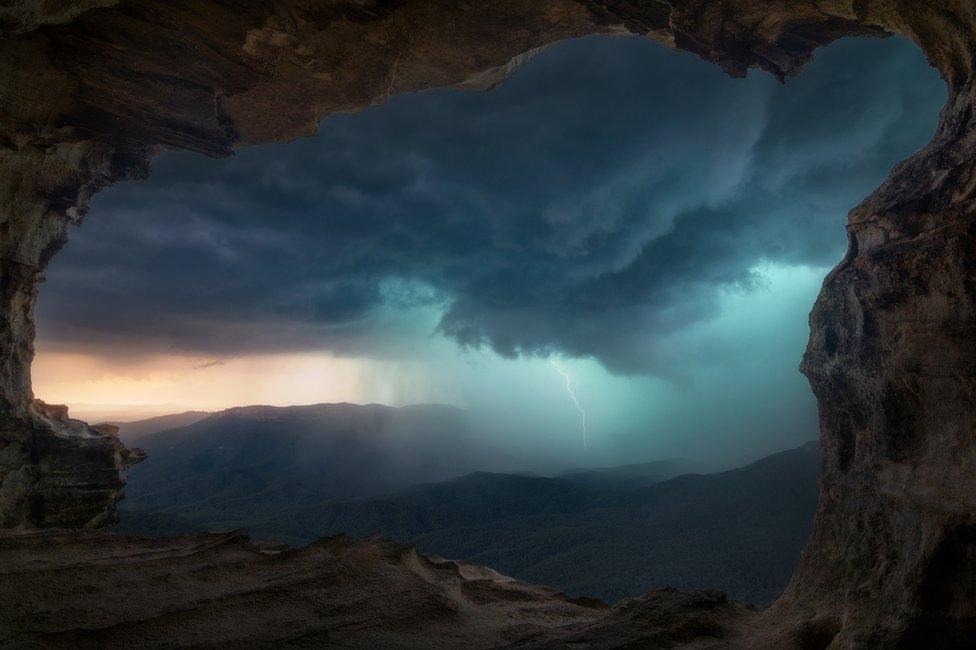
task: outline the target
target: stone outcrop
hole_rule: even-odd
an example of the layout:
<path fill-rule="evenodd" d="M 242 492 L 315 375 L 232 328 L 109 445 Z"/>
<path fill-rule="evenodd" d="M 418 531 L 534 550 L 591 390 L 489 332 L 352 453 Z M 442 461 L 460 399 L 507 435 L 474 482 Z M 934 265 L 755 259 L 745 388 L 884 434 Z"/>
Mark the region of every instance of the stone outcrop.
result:
<path fill-rule="evenodd" d="M 91 427 L 81 421 L 68 418 L 68 407 L 61 405 L 49 405 L 34 399 L 24 420 L 16 420 L 10 430 L 13 440 L 8 440 L 0 453 L 0 523 L 7 527 L 68 527 L 97 528 L 112 522 L 114 513 L 106 504 L 113 504 L 122 497 L 124 488 L 124 469 L 144 459 L 142 450 L 126 448 L 117 438 L 117 427 Z"/>
<path fill-rule="evenodd" d="M 249 539 L 242 531 L 162 539 L 88 532 L 0 533 L 0 647 L 91 648 L 169 648 L 179 646 L 232 647 L 464 648 L 667 647 L 690 644 L 700 647 L 747 647 L 760 617 L 754 609 L 729 602 L 719 591 L 683 593 L 661 588 L 610 607 L 596 599 L 570 599 L 552 589 L 519 582 L 487 568 L 420 554 L 414 548 L 377 537 L 359 541 L 343 536 L 329 537 L 298 550 Z"/>
<path fill-rule="evenodd" d="M 889 179 L 850 214 L 848 256 L 827 279 L 811 317 L 811 340 L 802 364 L 820 404 L 824 463 L 815 533 L 787 592 L 763 615 L 765 643 L 808 647 L 911 644 L 936 637 L 945 645 L 973 640 L 976 609 L 976 279 L 973 208 L 976 151 L 974 62 L 976 10 L 968 0 L 666 0 L 551 0 L 466 3 L 443 0 L 363 1 L 290 0 L 237 3 L 209 0 L 93 2 L 17 0 L 0 11 L 0 260 L 0 526 L 97 525 L 111 519 L 129 457 L 113 437 L 53 415 L 33 400 L 29 375 L 33 337 L 32 308 L 45 265 L 64 242 L 68 225 L 82 219 L 90 196 L 108 183 L 145 176 L 152 155 L 168 147 L 220 156 L 236 147 L 311 134 L 320 116 L 380 103 L 393 94 L 444 85 L 491 86 L 527 53 L 557 40 L 589 33 L 635 32 L 704 57 L 736 75 L 756 66 L 782 78 L 798 73 L 815 48 L 843 36 L 901 33 L 914 41 L 943 76 L 950 91 L 933 143 L 895 169 Z"/>
<path fill-rule="evenodd" d="M 481 567 L 425 556 L 410 547 L 377 538 L 357 542 L 345 536 L 330 537 L 296 550 L 249 539 L 242 531 L 161 540 L 90 532 L 0 534 L 0 647 L 90 648 L 267 647 L 485 648 L 506 645 L 527 637 L 538 640 L 554 638 L 563 627 L 588 624 L 605 615 L 608 609 L 601 601 L 573 601 L 552 589 L 521 583 Z"/>

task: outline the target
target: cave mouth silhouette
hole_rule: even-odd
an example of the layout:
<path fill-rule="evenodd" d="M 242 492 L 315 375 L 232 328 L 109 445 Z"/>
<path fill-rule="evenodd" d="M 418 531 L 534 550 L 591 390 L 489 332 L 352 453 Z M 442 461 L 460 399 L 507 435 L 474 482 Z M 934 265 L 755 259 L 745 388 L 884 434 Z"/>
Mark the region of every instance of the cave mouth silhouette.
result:
<path fill-rule="evenodd" d="M 287 139 L 309 132 L 321 115 L 358 108 L 400 92 L 445 85 L 490 85 L 504 76 L 518 56 L 559 39 L 588 33 L 634 31 L 700 55 L 736 75 L 756 66 L 781 77 L 797 74 L 815 49 L 843 36 L 903 34 L 917 44 L 945 81 L 950 94 L 933 141 L 903 162 L 848 216 L 849 254 L 827 277 L 810 317 L 811 332 L 802 367 L 819 402 L 823 459 L 820 502 L 813 536 L 786 593 L 764 615 L 766 638 L 802 645 L 898 645 L 933 631 L 955 643 L 970 638 L 976 606 L 971 595 L 971 536 L 965 535 L 976 511 L 971 483 L 976 423 L 971 396 L 976 393 L 974 314 L 972 210 L 973 18 L 966 3 L 952 0 L 930 7 L 866 0 L 854 8 L 775 2 L 758 8 L 745 0 L 707 7 L 665 4 L 558 2 L 485 8 L 441 6 L 431 21 L 431 3 L 417 1 L 361 13 L 308 12 L 308 7 L 252 7 L 237 14 L 212 3 L 159 7 L 148 21 L 145 7 L 137 4 L 91 10 L 81 2 L 51 13 L 32 4 L 7 11 L 1 26 L 15 66 L 31 60 L 33 73 L 8 75 L 3 159 L 7 180 L 0 297 L 3 301 L 0 415 L 5 446 L 0 524 L 5 527 L 97 527 L 108 523 L 123 491 L 125 467 L 138 459 L 108 434 L 73 423 L 62 410 L 33 400 L 29 370 L 33 352 L 33 304 L 43 269 L 65 241 L 66 227 L 84 213 L 92 195 L 107 184 L 146 175 L 150 158 L 162 148 L 181 148 L 226 156 L 236 146 Z M 950 579 L 946 564 L 959 561 L 960 574 Z"/>
<path fill-rule="evenodd" d="M 78 319 L 94 325 L 101 314 L 111 313 L 110 305 L 123 303 L 122 297 L 111 293 L 106 288 L 105 271 L 94 271 L 99 260 L 105 260 L 106 269 L 113 269 L 125 294 L 148 297 L 134 306 L 148 310 L 150 321 L 135 319 L 135 322 L 122 322 L 124 336 L 133 336 L 136 329 L 152 328 L 154 319 L 162 319 L 167 307 L 178 311 L 185 305 L 188 311 L 199 310 L 200 301 L 214 297 L 209 287 L 227 287 L 232 299 L 249 304 L 252 300 L 227 277 L 240 277 L 239 285 L 259 287 L 259 291 L 268 291 L 272 300 L 292 289 L 290 283 L 297 275 L 307 276 L 304 269 L 300 275 L 295 273 L 276 274 L 273 267 L 279 263 L 287 264 L 288 259 L 305 257 L 302 246 L 323 249 L 334 227 L 330 211 L 339 209 L 334 205 L 317 203 L 326 192 L 321 188 L 303 193 L 299 188 L 310 180 L 300 175 L 300 171 L 324 160 L 321 170 L 316 170 L 323 186 L 331 187 L 335 179 L 346 181 L 331 160 L 338 159 L 344 165 L 350 164 L 344 145 L 371 150 L 378 143 L 366 136 L 376 131 L 376 139 L 389 141 L 391 135 L 382 130 L 382 121 L 385 119 L 399 126 L 406 123 L 400 133 L 402 143 L 390 141 L 383 158 L 394 161 L 405 159 L 404 150 L 426 161 L 424 173 L 430 175 L 429 169 L 443 168 L 464 158 L 458 150 L 469 149 L 483 152 L 485 146 L 482 140 L 501 139 L 509 134 L 489 133 L 481 138 L 470 137 L 466 140 L 459 137 L 465 133 L 445 124 L 445 115 L 459 113 L 456 120 L 461 123 L 484 121 L 483 113 L 493 112 L 497 121 L 500 107 L 510 100 L 496 95 L 505 92 L 509 84 L 520 83 L 519 88 L 514 89 L 515 98 L 523 97 L 529 87 L 538 85 L 542 75 L 551 75 L 563 84 L 567 75 L 558 71 L 554 75 L 550 58 L 559 45 L 542 54 L 527 65 L 541 64 L 543 72 L 530 75 L 528 79 L 509 79 L 495 91 L 494 101 L 482 108 L 472 108 L 490 97 L 482 92 L 458 97 L 457 91 L 425 91 L 434 94 L 433 98 L 416 95 L 402 99 L 400 105 L 392 108 L 388 105 L 371 109 L 375 117 L 361 113 L 343 119 L 336 127 L 326 121 L 318 135 L 289 145 L 277 145 L 264 148 L 258 147 L 238 154 L 238 160 L 215 161 L 203 158 L 188 160 L 188 156 L 177 156 L 177 160 L 156 160 L 156 171 L 146 182 L 122 185 L 117 190 L 105 190 L 96 201 L 83 229 L 81 240 L 61 252 L 53 264 L 38 307 L 39 328 L 43 335 L 45 320 L 45 300 L 55 291 L 55 295 L 73 298 L 73 293 L 87 293 L 86 287 L 77 280 L 80 272 L 66 273 L 60 278 L 61 263 L 87 244 L 93 252 L 77 258 L 74 269 L 91 270 L 100 286 L 92 287 L 92 293 L 105 296 L 98 302 L 92 301 L 89 311 L 83 311 L 87 305 L 72 304 L 67 311 Z M 819 54 L 821 60 L 806 72 L 817 80 L 816 84 L 802 84 L 802 78 L 786 87 L 787 97 L 810 97 L 820 95 L 825 89 L 822 81 L 836 76 L 838 62 L 873 50 L 886 53 L 872 56 L 868 63 L 884 72 L 885 70 L 876 61 L 884 61 L 892 51 L 893 43 L 863 38 L 863 43 L 834 43 Z M 722 82 L 740 92 L 731 99 L 742 102 L 742 94 L 753 92 L 769 93 L 779 90 L 773 83 L 747 85 L 745 81 L 729 79 L 706 65 L 708 64 L 693 59 L 674 73 L 677 76 L 686 75 L 689 68 L 697 67 L 708 71 L 700 76 L 708 78 L 700 84 Z M 832 194 L 845 194 L 844 198 L 832 197 L 832 206 L 865 196 L 883 177 L 890 166 L 925 142 L 921 141 L 894 156 L 887 151 L 888 158 L 872 178 L 865 179 L 856 188 L 833 186 Z M 695 125 L 718 120 L 715 115 L 703 110 L 701 117 L 686 114 L 665 116 L 650 110 L 642 119 L 661 124 L 660 131 L 687 129 L 693 133 L 701 133 Z M 741 432 L 756 426 L 755 422 L 781 418 L 783 409 L 772 411 L 770 390 L 774 388 L 771 384 L 757 384 L 749 394 L 755 395 L 755 404 L 749 404 L 748 411 L 765 406 L 771 408 L 767 414 L 742 414 L 755 420 L 738 425 Z M 642 50 L 635 50 L 635 47 L 659 49 L 659 45 L 636 38 L 626 43 L 619 37 L 594 37 L 606 42 L 591 47 L 595 54 L 589 56 L 607 58 L 607 44 L 625 46 L 619 56 L 626 60 Z M 775 197 L 784 206 L 810 202 L 811 195 L 800 188 L 803 184 L 802 172 L 795 172 Z M 768 453 L 800 446 L 813 437 L 816 425 L 815 407 L 811 402 L 803 405 L 809 409 L 805 431 L 779 444 L 775 440 L 768 443 L 771 448 Z M 764 129 L 785 128 L 777 119 L 796 106 L 779 95 L 756 109 L 774 114 L 766 118 Z M 810 393 L 805 381 L 796 371 L 801 342 L 794 336 L 781 364 L 784 374 L 795 374 L 805 396 Z M 615 97 L 607 101 L 611 108 L 629 116 L 637 115 L 636 107 L 622 104 L 616 94 L 623 92 L 615 86 L 597 91 L 590 90 L 593 95 L 613 94 Z M 840 225 L 843 212 L 836 209 L 832 226 L 826 218 L 811 227 L 818 230 L 822 228 L 836 230 L 838 247 L 847 243 Z M 429 138 L 425 133 L 441 127 L 431 125 L 443 125 L 448 151 L 442 149 L 423 149 Z M 793 309 L 802 310 L 804 317 L 823 277 L 816 278 L 816 284 L 810 284 L 804 288 L 809 293 L 802 300 L 791 302 Z M 262 196 L 262 188 L 268 184 L 267 178 L 274 172 L 279 183 L 282 178 L 294 179 L 281 194 L 268 189 L 270 196 Z M 790 146 L 799 149 L 804 145 L 787 141 L 787 144 L 768 143 L 765 150 L 754 142 L 748 146 L 758 158 L 771 148 L 778 151 Z M 285 213 L 309 211 L 308 222 L 322 220 L 322 231 L 312 225 L 297 223 Z M 849 121 L 861 123 L 873 115 L 874 102 L 853 113 Z M 832 124 L 825 116 L 822 124 L 806 123 L 802 126 L 817 135 L 829 132 Z M 393 225 L 393 229 L 410 228 L 410 214 L 392 213 L 386 221 L 402 221 Z M 847 159 L 861 155 L 857 160 L 865 159 L 860 147 L 845 151 L 842 147 L 830 156 Z M 158 267 L 165 269 L 164 289 L 157 294 L 151 286 Z M 510 198 L 504 195 L 496 197 L 487 192 L 479 197 L 480 203 L 503 204 Z M 149 234 L 144 241 L 135 235 L 118 242 L 112 238 L 128 229 L 135 234 L 145 228 Z M 224 527 L 231 521 L 238 526 L 254 529 L 255 522 L 238 521 L 228 514 L 218 518 Z M 583 69 L 592 72 L 582 57 L 571 58 L 569 64 L 562 63 L 571 70 Z M 737 380 L 733 376 L 709 383 L 711 391 L 721 390 Z M 516 122 L 531 122 L 538 114 L 528 115 L 515 111 L 505 118 Z M 640 127 L 640 119 L 615 128 L 614 133 L 628 134 Z M 193 272 L 181 280 L 177 269 L 166 266 L 166 258 L 178 260 L 178 265 Z M 537 112 L 550 115 L 554 105 L 567 101 L 565 98 L 549 99 Z M 252 403 L 276 403 L 263 396 L 253 400 L 227 403 L 225 407 L 246 406 Z M 715 210 L 729 212 L 726 218 L 733 219 L 742 211 L 733 199 L 728 199 L 730 207 Z M 526 167 L 512 175 L 530 177 L 534 161 L 510 163 Z M 479 174 L 485 175 L 494 169 L 494 165 L 488 170 L 473 166 L 467 173 L 466 178 L 474 178 L 476 183 Z M 769 164 L 757 163 L 750 176 L 759 177 L 769 173 Z M 210 410 L 205 404 L 181 405 L 171 411 Z M 260 257 L 257 253 L 269 240 L 275 243 L 271 257 Z M 382 401 L 371 396 L 364 399 L 308 399 L 303 404 L 317 401 Z M 363 188 L 352 185 L 347 190 L 366 199 L 372 198 L 368 196 L 369 186 Z M 352 238 L 347 242 L 333 235 L 339 241 L 333 245 L 341 250 L 362 242 Z M 721 434 L 726 437 L 736 437 L 731 431 L 736 427 L 729 419 L 734 413 L 723 417 L 728 428 Z M 808 173 L 819 176 L 833 176 L 824 168 L 828 163 L 811 169 Z M 750 459 L 726 463 L 726 469 L 746 463 L 767 454 L 755 453 Z M 358 216 L 335 220 L 340 233 Z M 114 313 L 108 321 L 108 337 L 113 337 L 117 316 Z M 693 96 L 675 104 L 684 105 L 700 105 L 700 97 Z M 647 58 L 646 65 L 668 65 L 669 59 Z M 258 222 L 240 213 L 252 209 L 262 215 Z M 713 400 L 705 390 L 699 401 L 710 404 L 721 396 L 716 392 Z M 205 354 L 193 364 L 223 363 L 219 355 L 214 355 L 219 360 L 212 363 Z M 739 375 L 739 383 L 747 382 L 751 376 L 741 369 L 732 372 Z M 370 158 L 362 166 L 365 168 L 374 165 L 386 174 L 382 164 Z M 167 511 L 179 514 L 180 510 L 172 510 L 186 505 L 177 502 L 167 504 Z M 262 228 L 260 223 L 267 220 L 263 212 L 274 214 L 274 221 Z M 287 202 L 287 207 L 276 213 L 271 205 L 277 202 Z M 257 245 L 250 248 L 249 237 L 255 232 L 260 236 Z M 600 140 L 599 133 L 577 135 L 588 140 Z M 493 469 L 493 467 L 466 466 L 466 472 Z M 612 154 L 600 151 L 595 157 L 601 160 L 612 159 Z M 736 130 L 744 130 L 750 116 L 747 112 Z M 825 203 L 812 211 L 830 213 L 832 210 Z M 736 194 L 751 194 L 750 186 L 743 181 L 743 187 Z M 198 296 L 192 289 L 195 284 L 209 289 Z M 115 338 L 109 338 L 112 355 L 123 351 L 115 348 Z M 764 357 L 773 353 L 763 349 L 755 350 L 754 355 Z M 585 118 L 571 114 L 567 121 L 575 124 Z M 551 187 L 535 188 L 531 190 L 551 195 Z M 398 181 L 413 186 L 420 182 L 414 178 Z M 268 324 L 269 335 L 265 339 L 274 339 L 274 324 Z M 804 343 L 809 333 L 805 323 L 802 325 L 802 338 Z M 274 531 L 259 528 L 262 536 L 274 536 Z M 798 427 L 777 422 L 777 427 L 794 430 Z M 648 98 L 633 99 L 634 104 L 649 104 Z M 113 394 L 107 393 L 100 403 L 111 403 Z M 429 124 L 418 118 L 418 114 L 429 113 Z M 286 238 L 289 230 L 299 232 L 299 238 Z M 387 239 L 387 231 L 379 230 L 376 239 Z M 41 345 L 36 364 L 45 362 Z M 576 74 L 575 81 L 582 85 L 584 72 Z M 230 205 L 225 214 L 218 214 L 224 202 Z M 445 480 L 451 475 L 434 476 L 427 480 Z M 404 103 L 417 103 L 419 108 L 402 108 Z M 629 71 L 616 73 L 615 78 L 631 76 Z M 131 485 L 128 490 L 131 503 L 136 494 Z M 743 334 L 741 331 L 736 336 L 725 335 L 721 339 L 728 341 Z M 432 223 L 432 229 L 444 228 L 443 222 Z M 46 395 L 41 384 L 37 384 L 38 395 Z M 708 585 L 721 587 L 725 586 L 717 579 Z M 197 373 L 197 364 L 191 366 L 194 370 L 187 370 L 187 375 Z M 231 302 L 222 306 L 243 310 Z M 827 263 L 833 264 L 842 256 L 835 250 L 836 258 Z M 762 304 L 751 305 L 744 309 L 762 308 Z M 381 117 L 388 109 L 393 116 L 388 118 Z M 241 197 L 223 198 L 241 191 Z M 324 282 L 334 280 L 326 274 L 321 278 Z M 246 240 L 247 244 L 236 249 L 234 245 Z M 134 470 L 134 472 L 146 472 L 145 465 Z M 210 223 L 215 235 L 205 232 Z M 459 248 L 466 251 L 470 246 L 463 242 Z M 477 257 L 472 260 L 476 266 L 483 266 Z M 913 57 L 918 57 L 915 48 L 908 50 Z M 501 147 L 514 148 L 514 143 L 505 143 Z M 463 188 L 466 193 L 476 191 L 478 188 Z M 755 335 L 752 343 L 764 343 Z M 634 461 L 654 460 L 653 458 L 635 458 Z M 533 470 L 534 467 L 517 467 L 519 470 Z M 178 238 L 186 245 L 180 245 L 172 241 Z M 769 217 L 772 220 L 780 219 L 778 213 Z M 543 205 L 538 211 L 541 213 L 549 208 Z M 649 144 L 641 142 L 638 146 L 648 148 Z M 509 227 L 509 222 L 502 221 L 502 227 Z M 321 152 L 329 152 L 330 158 L 326 158 Z M 427 221 L 435 221 L 435 217 L 427 216 Z M 392 254 L 403 254 L 403 251 L 394 250 Z M 767 224 L 759 221 L 757 229 Z M 715 224 L 707 222 L 703 229 Z M 523 577 L 519 573 L 512 572 L 515 577 Z M 262 284 L 272 285 L 269 291 Z M 164 237 L 156 233 L 171 233 Z M 413 255 L 423 254 L 423 248 Z M 303 543 L 287 539 L 292 544 Z M 781 109 L 775 102 L 786 105 Z M 517 214 L 516 219 L 528 218 Z M 591 79 L 588 82 L 605 84 Z M 105 418 L 115 421 L 124 418 Z M 320 531 L 322 534 L 339 531 Z M 677 147 L 661 146 L 669 150 Z M 703 260 L 709 256 L 698 254 Z M 155 454 L 149 453 L 150 462 Z M 822 99 L 821 104 L 831 103 Z M 385 197 L 383 190 L 377 193 Z M 783 379 L 775 379 L 774 382 L 782 382 Z M 903 50 L 894 50 L 897 55 Z M 627 464 L 623 459 L 618 464 Z M 362 471 L 369 471 L 368 465 Z M 935 120 L 930 124 L 935 127 Z"/>

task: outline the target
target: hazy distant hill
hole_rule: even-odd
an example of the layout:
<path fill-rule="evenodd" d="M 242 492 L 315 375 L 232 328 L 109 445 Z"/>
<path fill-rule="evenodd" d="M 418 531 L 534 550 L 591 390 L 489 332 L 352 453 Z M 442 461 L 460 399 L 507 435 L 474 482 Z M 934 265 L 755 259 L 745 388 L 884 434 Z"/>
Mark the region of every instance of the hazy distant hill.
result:
<path fill-rule="evenodd" d="M 455 479 L 403 488 L 421 477 L 446 477 L 470 467 L 473 443 L 465 437 L 462 413 L 449 407 L 386 408 L 378 406 L 322 405 L 284 409 L 253 407 L 229 410 L 183 428 L 148 436 L 140 442 L 151 458 L 132 472 L 120 530 L 172 534 L 203 528 L 249 527 L 256 536 L 278 538 L 297 545 L 339 531 L 362 537 L 375 532 L 416 544 L 424 552 L 476 562 L 525 580 L 555 586 L 573 595 L 599 596 L 609 600 L 641 594 L 652 586 L 719 587 L 738 599 L 765 604 L 784 588 L 810 531 L 817 497 L 818 449 L 815 443 L 773 455 L 739 469 L 715 474 L 688 474 L 646 486 L 680 467 L 676 461 L 567 472 L 557 478 L 477 472 Z M 416 449 L 441 449 L 434 455 L 410 453 Z M 388 497 L 359 498 L 392 490 Z"/>
<path fill-rule="evenodd" d="M 338 499 L 361 498 L 381 494 L 423 481 L 445 479 L 474 470 L 481 455 L 479 442 L 467 433 L 464 411 L 449 406 L 429 405 L 394 408 L 379 405 L 327 404 L 291 407 L 241 407 L 219 412 L 189 425 L 140 437 L 138 443 L 148 454 L 148 459 L 130 472 L 123 509 L 162 512 L 200 524 L 225 527 L 255 525 L 285 508 L 314 505 Z"/>
<path fill-rule="evenodd" d="M 212 415 L 212 413 L 204 411 L 188 411 L 183 413 L 169 414 L 140 420 L 125 422 L 110 422 L 119 427 L 118 437 L 125 443 L 130 446 L 137 444 L 139 440 L 145 436 L 162 431 L 190 425 Z"/>
<path fill-rule="evenodd" d="M 476 562 L 531 582 L 553 585 L 571 594 L 596 596 L 611 600 L 643 594 L 651 585 L 691 588 L 718 587 L 738 599 L 763 605 L 783 590 L 810 534 L 817 497 L 818 447 L 811 443 L 800 448 L 775 454 L 740 469 L 710 475 L 685 475 L 642 489 L 577 483 L 563 478 L 537 478 L 481 473 L 438 484 L 417 487 L 390 498 L 363 503 L 336 504 L 308 514 L 307 527 L 321 534 L 343 531 L 362 536 L 377 531 L 389 537 L 414 541 L 422 551 Z"/>
<path fill-rule="evenodd" d="M 670 459 L 661 461 L 602 468 L 576 468 L 561 473 L 557 477 L 597 486 L 613 486 L 619 488 L 625 488 L 636 489 L 649 486 L 679 475 L 695 472 L 696 467 L 688 461 L 676 459 Z"/>

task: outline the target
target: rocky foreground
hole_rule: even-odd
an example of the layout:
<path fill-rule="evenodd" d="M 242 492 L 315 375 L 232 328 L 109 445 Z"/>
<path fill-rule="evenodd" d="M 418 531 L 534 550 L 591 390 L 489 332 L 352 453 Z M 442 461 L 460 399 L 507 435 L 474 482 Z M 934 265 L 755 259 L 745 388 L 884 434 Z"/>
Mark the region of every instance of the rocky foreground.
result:
<path fill-rule="evenodd" d="M 47 531 L 27 533 L 0 533 L 0 647 L 92 648 L 231 647 L 253 646 L 414 648 L 575 647 L 742 647 L 758 614 L 749 608 L 728 602 L 720 591 L 682 593 L 664 588 L 610 607 L 598 600 L 570 599 L 552 589 L 523 583 L 483 567 L 421 555 L 414 548 L 377 537 L 359 541 L 343 535 L 324 539 L 298 550 L 250 539 L 244 531 L 160 539 L 113 534 Z"/>

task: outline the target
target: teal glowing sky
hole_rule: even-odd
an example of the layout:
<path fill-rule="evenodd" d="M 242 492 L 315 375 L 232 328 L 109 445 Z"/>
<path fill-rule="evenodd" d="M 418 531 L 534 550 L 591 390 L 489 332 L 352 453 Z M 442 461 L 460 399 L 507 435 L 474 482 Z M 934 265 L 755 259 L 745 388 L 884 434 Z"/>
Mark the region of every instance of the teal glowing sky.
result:
<path fill-rule="evenodd" d="M 162 410 L 313 401 L 446 402 L 465 406 L 501 451 L 491 462 L 526 467 L 634 462 L 672 455 L 730 464 L 816 438 L 816 405 L 797 367 L 808 334 L 806 318 L 824 275 L 844 254 L 846 212 L 883 180 L 890 167 L 925 144 L 933 132 L 946 88 L 909 42 L 846 40 L 821 51 L 802 76 L 783 85 L 761 73 L 733 80 L 709 64 L 635 37 L 592 37 L 551 46 L 518 70 L 500 87 L 484 94 L 448 89 L 398 97 L 358 114 L 327 117 L 316 138 L 244 150 L 226 161 L 173 152 L 156 160 L 151 180 L 112 188 L 97 197 L 88 221 L 53 263 L 39 306 L 39 355 L 34 375 L 37 395 L 74 404 L 143 404 Z M 587 415 L 589 448 L 582 446 L 579 415 L 552 360 L 565 370 Z"/>

